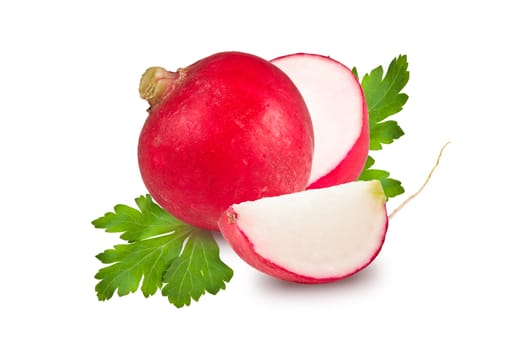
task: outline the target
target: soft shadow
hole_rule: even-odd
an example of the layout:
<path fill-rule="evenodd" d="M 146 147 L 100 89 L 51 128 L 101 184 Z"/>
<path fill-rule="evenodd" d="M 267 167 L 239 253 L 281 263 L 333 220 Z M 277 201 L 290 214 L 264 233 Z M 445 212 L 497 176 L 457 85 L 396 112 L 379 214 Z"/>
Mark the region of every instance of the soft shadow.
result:
<path fill-rule="evenodd" d="M 318 284 L 303 284 L 284 281 L 264 275 L 260 274 L 258 281 L 261 286 L 269 292 L 301 294 L 315 293 L 319 291 L 324 292 L 328 292 L 354 290 L 370 287 L 378 281 L 380 274 L 380 266 L 373 264 L 352 276 L 335 282 Z"/>
<path fill-rule="evenodd" d="M 228 244 L 228 243 L 223 236 L 219 231 L 210 231 L 213 236 L 218 243 L 219 244 Z"/>

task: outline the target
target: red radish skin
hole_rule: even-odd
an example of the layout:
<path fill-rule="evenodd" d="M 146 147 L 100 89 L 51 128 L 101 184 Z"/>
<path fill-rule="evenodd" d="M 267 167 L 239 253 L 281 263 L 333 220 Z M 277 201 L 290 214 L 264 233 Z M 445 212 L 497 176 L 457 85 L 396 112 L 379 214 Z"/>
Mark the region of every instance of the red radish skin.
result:
<path fill-rule="evenodd" d="M 351 276 L 367 267 L 378 255 L 384 243 L 388 226 L 388 220 L 384 194 L 378 181 L 370 185 L 368 193 L 352 201 L 351 205 L 358 208 L 359 198 L 367 198 L 362 201 L 366 207 L 370 202 L 372 216 L 368 217 L 369 222 L 373 222 L 370 227 L 374 226 L 367 242 L 361 241 L 361 237 L 352 243 L 352 247 L 341 247 L 344 257 L 349 252 L 359 256 L 356 264 L 352 267 L 327 276 L 323 273 L 319 273 L 315 276 L 298 273 L 277 263 L 259 252 L 264 250 L 267 255 L 266 247 L 256 246 L 242 225 L 242 220 L 250 221 L 235 211 L 236 205 L 231 206 L 221 216 L 219 222 L 220 231 L 240 258 L 256 269 L 276 278 L 297 283 L 314 284 L 334 282 Z M 304 206 L 305 212 L 295 208 L 290 210 L 296 210 L 305 223 L 308 220 L 335 220 L 339 219 L 339 210 L 335 219 L 331 214 L 314 215 L 316 202 L 306 200 Z M 260 241 L 276 239 L 276 235 L 280 235 L 288 223 L 278 221 L 276 232 L 267 232 L 264 238 Z M 319 252 L 317 246 L 307 248 L 306 259 L 315 255 L 332 256 L 333 251 Z M 301 235 L 302 231 L 293 237 L 293 244 L 288 249 L 294 250 L 303 245 L 300 240 L 306 239 L 307 235 Z M 318 230 L 313 233 L 329 240 L 329 227 L 326 231 Z M 341 201 L 346 201 L 346 198 L 332 196 L 332 202 Z M 290 201 L 286 203 L 280 202 L 279 211 L 286 211 L 285 207 Z M 320 191 L 329 190 L 333 194 L 336 186 L 312 191 Z M 279 220 L 283 218 L 263 217 L 262 221 L 269 220 Z M 339 249 L 339 245 L 342 241 L 336 241 L 333 249 Z M 353 186 L 354 182 L 340 186 Z M 281 196 L 289 198 L 294 194 Z M 353 227 L 361 227 L 359 222 Z M 367 239 L 365 232 L 363 239 Z M 327 269 L 331 268 L 330 262 Z M 317 261 L 313 264 L 322 263 Z"/>
<path fill-rule="evenodd" d="M 190 224 L 205 229 L 218 230 L 217 220 L 227 207 L 234 203 L 305 190 L 310 175 L 314 145 L 314 137 L 311 119 L 305 103 L 297 88 L 285 73 L 265 60 L 253 55 L 237 52 L 224 52 L 210 56 L 176 72 L 170 72 L 158 67 L 148 68 L 140 83 L 140 95 L 150 103 L 149 115 L 140 134 L 138 149 L 139 166 L 145 185 L 152 196 L 162 207 L 174 216 Z"/>
<path fill-rule="evenodd" d="M 362 172 L 368 155 L 370 142 L 368 115 L 367 105 L 361 85 L 349 68 L 337 61 L 327 56 L 304 53 L 298 53 L 275 58 L 271 62 L 282 69 L 294 82 L 304 97 L 310 111 L 315 133 L 315 151 L 313 161 L 311 177 L 308 185 L 308 189 L 328 187 L 356 180 Z"/>

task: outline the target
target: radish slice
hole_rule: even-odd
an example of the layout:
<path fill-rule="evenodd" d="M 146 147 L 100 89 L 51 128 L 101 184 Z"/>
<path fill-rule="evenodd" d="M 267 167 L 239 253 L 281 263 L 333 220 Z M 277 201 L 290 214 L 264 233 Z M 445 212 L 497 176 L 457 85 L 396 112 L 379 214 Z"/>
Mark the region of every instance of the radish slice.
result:
<path fill-rule="evenodd" d="M 308 188 L 318 188 L 331 186 L 355 180 L 358 178 L 365 164 L 369 149 L 369 134 L 368 115 L 366 103 L 361 85 L 349 68 L 327 56 L 312 54 L 298 53 L 277 58 L 271 61 L 275 65 L 285 72 L 292 80 L 304 98 L 311 115 L 314 130 L 315 144 L 311 174 L 309 181 Z"/>
<path fill-rule="evenodd" d="M 218 224 L 223 235 L 241 258 L 257 269 L 272 276 L 285 280 L 302 283 L 321 283 L 335 281 L 349 276 L 359 271 L 372 262 L 379 252 L 384 242 L 388 224 L 388 219 L 385 204 L 386 199 L 379 180 L 352 182 L 327 188 L 309 190 L 275 197 L 268 197 L 257 200 L 233 205 L 221 215 Z"/>

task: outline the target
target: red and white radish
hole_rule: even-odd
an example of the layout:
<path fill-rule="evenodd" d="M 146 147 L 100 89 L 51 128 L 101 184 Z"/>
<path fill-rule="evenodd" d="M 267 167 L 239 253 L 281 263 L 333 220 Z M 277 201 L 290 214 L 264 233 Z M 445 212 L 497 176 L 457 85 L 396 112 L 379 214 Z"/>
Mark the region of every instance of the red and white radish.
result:
<path fill-rule="evenodd" d="M 157 67 L 150 68 L 144 74 L 140 83 L 140 95 L 150 103 L 149 115 L 139 137 L 138 154 L 139 166 L 144 183 L 154 199 L 166 210 L 179 219 L 198 227 L 214 230 L 218 229 L 217 221 L 221 213 L 231 204 L 305 190 L 310 177 L 314 145 L 314 136 L 310 115 L 301 94 L 289 77 L 273 64 L 256 56 L 237 52 L 223 52 L 204 58 L 189 66 L 173 72 Z"/>
<path fill-rule="evenodd" d="M 349 276 L 361 270 L 371 263 L 380 251 L 385 239 L 388 223 L 388 219 L 385 205 L 386 199 L 379 180 L 352 182 L 327 188 L 316 189 L 232 205 L 220 216 L 219 225 L 221 232 L 239 256 L 256 269 L 280 279 L 301 283 L 322 283 L 335 281 Z"/>
<path fill-rule="evenodd" d="M 363 91 L 358 81 L 349 68 L 329 57 L 320 55 L 299 53 L 277 58 L 271 61 L 288 75 L 296 85 L 304 98 L 310 113 L 314 129 L 315 141 L 314 155 L 308 188 L 318 188 L 331 186 L 355 180 L 358 178 L 365 164 L 369 149 L 369 128 L 367 107 Z"/>

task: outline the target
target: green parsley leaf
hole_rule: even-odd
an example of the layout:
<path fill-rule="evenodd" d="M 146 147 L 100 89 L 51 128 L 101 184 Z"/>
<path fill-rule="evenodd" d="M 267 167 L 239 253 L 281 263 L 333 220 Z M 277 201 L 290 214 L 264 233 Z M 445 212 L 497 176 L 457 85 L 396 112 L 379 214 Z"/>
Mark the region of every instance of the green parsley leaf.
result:
<path fill-rule="evenodd" d="M 108 232 L 122 232 L 121 238 L 127 240 L 127 244 L 120 244 L 95 256 L 103 263 L 110 265 L 99 270 L 95 277 L 100 281 L 95 288 L 99 300 L 109 300 L 116 292 L 120 297 L 137 291 L 141 281 L 141 290 L 145 298 L 155 294 L 158 289 L 162 289 L 162 294 L 168 296 L 169 301 L 178 307 L 189 305 L 192 299 L 197 300 L 207 291 L 215 295 L 220 289 L 225 289 L 225 283 L 233 277 L 233 271 L 220 260 L 218 247 L 211 232 L 196 228 L 177 220 L 152 201 L 151 195 L 136 197 L 136 204 L 140 210 L 124 205 L 116 205 L 113 213 L 108 213 L 92 222 L 95 227 L 104 229 Z"/>
<path fill-rule="evenodd" d="M 401 92 L 407 83 L 409 79 L 407 56 L 401 55 L 391 61 L 386 73 L 383 77 L 383 67 L 379 66 L 363 76 L 361 83 L 367 103 L 369 115 L 370 150 L 381 150 L 383 144 L 390 144 L 405 134 L 396 121 L 385 119 L 401 111 L 408 99 L 407 95 Z M 375 162 L 371 156 L 368 156 L 364 169 L 359 178 L 361 180 L 367 180 L 376 179 L 380 181 L 384 190 L 387 199 L 405 193 L 400 181 L 390 178 L 390 173 L 386 171 L 372 168 Z M 357 79 L 359 79 L 357 69 L 353 68 L 352 70 Z"/>
<path fill-rule="evenodd" d="M 382 185 L 386 198 L 391 198 L 406 192 L 402 186 L 400 181 L 393 179 L 389 177 L 390 173 L 384 170 L 372 169 L 371 168 L 375 161 L 371 156 L 368 156 L 363 172 L 360 175 L 359 180 L 371 180 L 375 179 L 380 181 Z"/>
<path fill-rule="evenodd" d="M 95 227 L 104 229 L 108 232 L 113 233 L 123 232 L 123 234 L 119 237 L 129 242 L 133 242 L 157 235 L 170 232 L 185 224 L 175 218 L 153 202 L 152 197 L 148 194 L 145 196 L 141 196 L 135 199 L 136 204 L 140 210 L 131 207 L 126 205 L 116 205 L 113 212 L 106 213 L 103 217 L 96 219 L 92 223 Z"/>
<path fill-rule="evenodd" d="M 216 294 L 221 289 L 225 289 L 225 285 L 224 281 L 229 281 L 232 277 L 233 272 L 230 268 L 219 260 L 219 250 L 218 246 L 212 237 L 205 232 L 198 232 L 191 236 L 187 241 L 184 249 L 181 255 L 173 261 L 166 272 L 164 278 L 166 285 L 162 290 L 162 294 L 167 297 L 171 303 L 178 307 L 190 304 L 191 298 L 198 301 L 204 290 L 212 294 Z"/>
<path fill-rule="evenodd" d="M 382 144 L 390 144 L 394 140 L 402 136 L 404 133 L 396 122 L 382 122 L 388 117 L 401 111 L 409 96 L 401 92 L 409 80 L 408 64 L 406 55 L 401 55 L 391 61 L 384 78 L 383 75 L 383 67 L 380 66 L 372 70 L 371 73 L 365 74 L 361 82 L 368 108 L 370 133 L 371 143 L 370 150 L 378 150 L 382 149 Z"/>
<path fill-rule="evenodd" d="M 356 67 L 353 67 L 352 70 L 352 72 L 356 79 L 359 81 L 359 74 Z"/>
<path fill-rule="evenodd" d="M 141 289 L 145 297 L 153 295 L 163 284 L 163 275 L 167 267 L 172 260 L 179 255 L 183 242 L 187 236 L 187 233 L 183 234 L 171 234 L 128 244 L 116 245 L 113 249 L 107 250 L 96 256 L 103 264 L 113 264 L 100 270 L 94 277 L 101 280 L 95 287 L 99 300 L 107 300 L 111 298 L 118 288 L 118 295 L 123 296 L 128 294 L 137 290 L 140 282 L 143 278 L 142 288 Z"/>
<path fill-rule="evenodd" d="M 381 144 L 390 144 L 396 139 L 404 135 L 403 131 L 399 126 L 396 121 L 389 120 L 374 125 L 372 133 L 373 137 L 371 137 L 370 144 L 370 150 L 378 150 L 382 148 Z"/>

